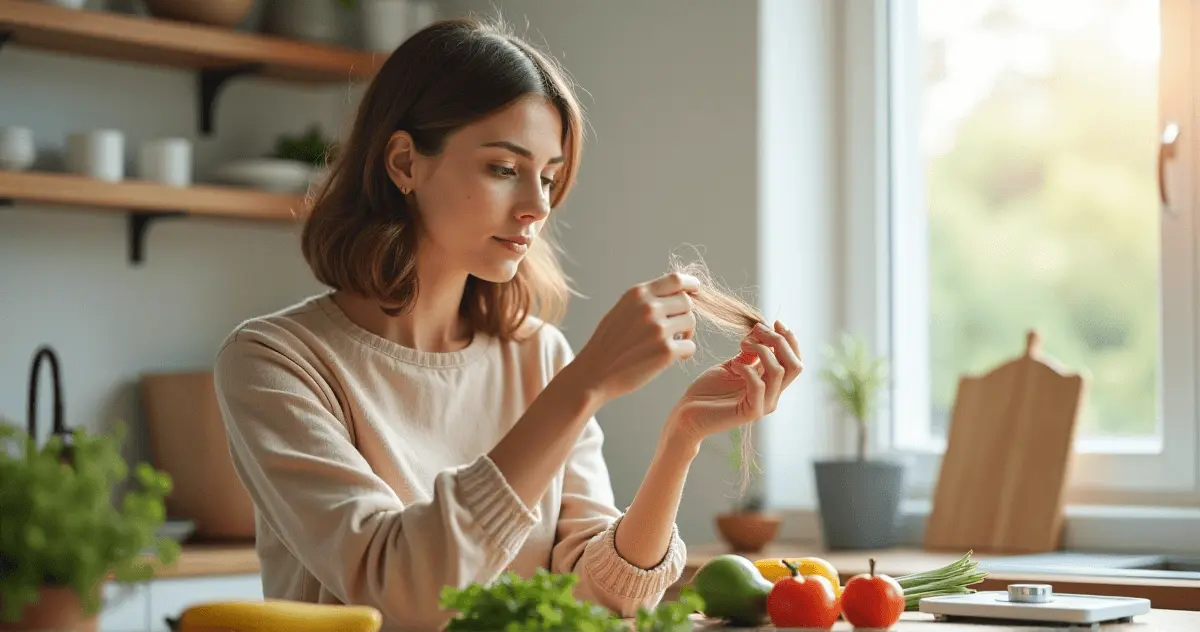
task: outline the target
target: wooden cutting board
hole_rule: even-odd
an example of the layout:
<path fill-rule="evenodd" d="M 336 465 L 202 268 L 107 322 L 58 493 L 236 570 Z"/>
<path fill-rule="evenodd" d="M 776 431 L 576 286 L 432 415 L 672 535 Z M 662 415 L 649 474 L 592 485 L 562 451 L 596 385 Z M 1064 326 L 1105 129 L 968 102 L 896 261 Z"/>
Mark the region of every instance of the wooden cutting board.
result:
<path fill-rule="evenodd" d="M 1084 378 L 1065 372 L 1041 356 L 1039 334 L 1031 331 L 1027 336 L 1025 354 L 980 376 L 964 376 L 960 380 L 930 516 L 925 527 L 924 546 L 929 550 L 975 551 L 993 553 L 1028 553 L 1053 551 L 1059 547 L 1063 522 L 1063 496 L 1072 459 L 1075 434 L 1084 395 Z"/>

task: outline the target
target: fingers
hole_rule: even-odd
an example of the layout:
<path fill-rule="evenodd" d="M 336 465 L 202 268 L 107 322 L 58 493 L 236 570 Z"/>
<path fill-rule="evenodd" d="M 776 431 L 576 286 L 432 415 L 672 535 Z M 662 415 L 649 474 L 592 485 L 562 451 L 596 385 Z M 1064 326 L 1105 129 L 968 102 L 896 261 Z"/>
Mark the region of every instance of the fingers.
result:
<path fill-rule="evenodd" d="M 802 357 L 796 337 L 782 322 L 777 320 L 775 323 L 775 330 L 783 336 L 793 352 L 801 363 L 803 362 Z"/>
<path fill-rule="evenodd" d="M 785 370 L 769 347 L 759 342 L 745 341 L 742 345 L 743 350 L 755 353 L 758 357 L 763 368 L 762 380 L 765 384 L 764 409 L 766 413 L 773 412 L 777 405 L 780 393 L 784 385 Z"/>
<path fill-rule="evenodd" d="M 695 342 L 688 337 L 683 339 L 673 339 L 670 341 L 671 351 L 674 357 L 678 359 L 688 359 L 694 356 L 697 350 Z"/>
<path fill-rule="evenodd" d="M 803 371 L 803 365 L 798 352 L 798 345 L 793 334 L 784 327 L 780 322 L 776 321 L 774 330 L 769 329 L 764 325 L 760 324 L 753 329 L 750 336 L 773 350 L 772 356 L 782 366 L 784 373 L 781 386 L 786 387 Z"/>
<path fill-rule="evenodd" d="M 647 289 L 655 296 L 666 296 L 683 292 L 698 292 L 701 287 L 699 280 L 694 276 L 677 272 L 673 272 L 662 276 L 650 282 L 646 285 Z"/>
<path fill-rule="evenodd" d="M 756 369 L 747 364 L 739 363 L 733 363 L 731 369 L 743 379 L 746 385 L 746 396 L 739 404 L 737 415 L 743 421 L 752 421 L 761 418 L 764 414 L 764 401 L 767 387 L 762 378 L 758 373 Z"/>
<path fill-rule="evenodd" d="M 697 318 L 694 312 L 688 311 L 679 315 L 666 318 L 665 333 L 672 338 L 689 340 L 693 338 L 697 323 Z"/>
<path fill-rule="evenodd" d="M 677 293 L 672 295 L 656 299 L 658 307 L 662 314 L 667 317 L 671 317 L 691 313 L 694 307 L 694 301 L 691 296 L 685 293 Z"/>

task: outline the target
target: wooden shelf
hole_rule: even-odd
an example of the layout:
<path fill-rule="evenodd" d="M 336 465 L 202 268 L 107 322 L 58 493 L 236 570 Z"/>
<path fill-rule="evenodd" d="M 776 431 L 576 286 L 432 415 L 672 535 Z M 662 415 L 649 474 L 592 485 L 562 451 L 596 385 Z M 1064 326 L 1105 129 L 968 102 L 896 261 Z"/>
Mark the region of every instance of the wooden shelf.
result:
<path fill-rule="evenodd" d="M 97 11 L 68 9 L 26 0 L 0 0 L 0 40 L 5 33 L 9 42 L 32 48 L 123 61 L 200 70 L 253 66 L 259 75 L 290 81 L 332 83 L 372 77 L 384 60 L 384 56 L 368 52 L 175 21 Z"/>
<path fill-rule="evenodd" d="M 16 202 L 88 207 L 104 211 L 137 212 L 181 212 L 192 215 L 257 220 L 290 221 L 299 216 L 304 203 L 303 196 L 281 194 L 253 189 L 202 185 L 184 188 L 167 186 L 150 182 L 130 180 L 114 183 L 68 174 L 27 172 L 0 172 L 0 199 Z"/>
<path fill-rule="evenodd" d="M 202 185 L 182 188 L 135 180 L 112 183 L 75 175 L 31 172 L 0 172 L 0 202 L 73 207 L 88 211 L 129 213 L 130 260 L 135 263 L 142 262 L 145 233 L 153 221 L 164 217 L 193 216 L 281 222 L 297 221 L 303 216 L 305 203 L 303 196 L 281 194 L 251 189 Z"/>

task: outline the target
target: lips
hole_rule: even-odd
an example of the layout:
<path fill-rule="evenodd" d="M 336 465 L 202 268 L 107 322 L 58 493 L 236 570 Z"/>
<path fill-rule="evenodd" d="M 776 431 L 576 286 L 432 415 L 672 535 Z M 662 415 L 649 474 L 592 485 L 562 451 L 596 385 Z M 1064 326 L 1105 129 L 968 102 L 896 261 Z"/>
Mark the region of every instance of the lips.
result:
<path fill-rule="evenodd" d="M 524 255 L 528 252 L 529 246 L 532 241 L 532 237 L 520 236 L 511 236 L 509 237 L 494 237 L 498 244 L 510 251 L 518 255 Z"/>

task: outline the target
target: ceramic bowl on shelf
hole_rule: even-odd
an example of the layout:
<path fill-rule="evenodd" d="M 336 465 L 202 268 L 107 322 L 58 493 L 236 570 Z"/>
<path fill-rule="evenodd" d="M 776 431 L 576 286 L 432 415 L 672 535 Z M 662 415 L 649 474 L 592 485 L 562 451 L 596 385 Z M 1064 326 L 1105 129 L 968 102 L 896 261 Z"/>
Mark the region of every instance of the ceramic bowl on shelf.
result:
<path fill-rule="evenodd" d="M 304 193 L 308 188 L 313 177 L 314 167 L 306 162 L 274 158 L 255 158 L 234 161 L 219 167 L 214 171 L 214 178 L 223 183 L 255 188 L 282 193 Z"/>

